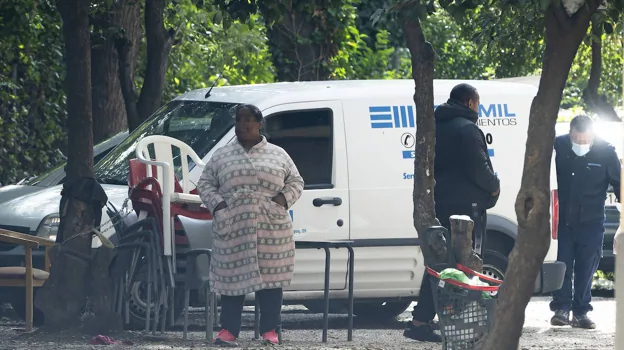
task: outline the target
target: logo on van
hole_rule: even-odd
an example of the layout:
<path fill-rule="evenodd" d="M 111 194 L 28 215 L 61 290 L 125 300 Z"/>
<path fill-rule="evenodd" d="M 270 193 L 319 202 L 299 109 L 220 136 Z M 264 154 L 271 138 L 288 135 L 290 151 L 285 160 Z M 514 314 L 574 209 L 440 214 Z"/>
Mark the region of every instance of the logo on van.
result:
<path fill-rule="evenodd" d="M 402 158 L 405 159 L 414 159 L 415 157 L 415 151 L 413 150 L 406 150 L 402 151 Z M 489 157 L 494 157 L 494 149 L 490 148 L 488 150 Z"/>
<path fill-rule="evenodd" d="M 497 126 L 513 126 L 517 125 L 516 113 L 512 113 L 509 108 L 508 104 L 491 104 L 485 105 L 481 104 L 479 107 L 479 118 L 477 122 L 480 127 Z M 437 109 L 438 105 L 434 105 L 434 110 Z"/>
<path fill-rule="evenodd" d="M 406 106 L 369 106 L 369 113 L 371 124 L 371 128 L 375 129 L 396 128 L 415 128 L 415 123 L 414 110 L 413 106 L 408 105 Z"/>
<path fill-rule="evenodd" d="M 369 106 L 369 116 L 371 124 L 371 128 L 376 129 L 405 128 L 415 128 L 415 114 L 413 105 L 403 105 L 401 106 Z M 491 104 L 485 105 L 481 104 L 479 107 L 479 118 L 478 123 L 480 127 L 493 126 L 513 126 L 517 125 L 516 114 L 512 112 L 507 104 Z M 435 110 L 439 105 L 434 105 Z"/>

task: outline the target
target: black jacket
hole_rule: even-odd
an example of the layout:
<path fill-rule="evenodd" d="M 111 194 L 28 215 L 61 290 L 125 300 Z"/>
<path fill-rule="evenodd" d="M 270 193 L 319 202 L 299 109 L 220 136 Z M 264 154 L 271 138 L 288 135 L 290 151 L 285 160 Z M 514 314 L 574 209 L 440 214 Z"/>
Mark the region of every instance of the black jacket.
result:
<path fill-rule="evenodd" d="M 605 214 L 604 209 L 608 184 L 612 185 L 618 201 L 620 200 L 620 161 L 612 145 L 602 139 L 595 139 L 588 153 L 580 158 L 572 150 L 572 145 L 569 135 L 563 135 L 556 138 L 554 148 L 556 152 L 556 166 L 558 186 L 558 194 L 560 203 L 559 214 L 559 221 L 566 224 L 589 223 L 598 223 L 604 221 Z"/>
<path fill-rule="evenodd" d="M 439 106 L 435 111 L 436 133 L 436 149 L 434 173 L 436 183 L 435 188 L 435 194 L 436 208 L 444 207 L 461 208 L 462 214 L 466 214 L 465 209 L 469 214 L 472 203 L 477 203 L 481 211 L 495 206 L 498 196 L 494 197 L 492 193 L 498 191 L 500 186 L 499 180 L 493 171 L 486 144 L 484 134 L 476 124 L 479 115 L 467 107 L 453 100 L 449 100 L 448 102 Z"/>

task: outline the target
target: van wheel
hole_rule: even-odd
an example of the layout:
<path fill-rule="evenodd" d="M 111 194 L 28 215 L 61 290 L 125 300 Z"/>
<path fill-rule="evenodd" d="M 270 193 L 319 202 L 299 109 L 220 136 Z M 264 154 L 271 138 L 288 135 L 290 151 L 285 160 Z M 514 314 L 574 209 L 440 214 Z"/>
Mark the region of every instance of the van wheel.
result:
<path fill-rule="evenodd" d="M 375 320 L 386 320 L 395 318 L 400 315 L 409 307 L 412 302 L 411 300 L 402 300 L 398 301 L 369 303 L 354 303 L 354 314 L 360 318 Z"/>
<path fill-rule="evenodd" d="M 503 280 L 505 275 L 508 264 L 508 260 L 507 257 L 497 251 L 485 249 L 483 255 L 483 269 L 482 273 L 489 277 L 498 279 Z"/>

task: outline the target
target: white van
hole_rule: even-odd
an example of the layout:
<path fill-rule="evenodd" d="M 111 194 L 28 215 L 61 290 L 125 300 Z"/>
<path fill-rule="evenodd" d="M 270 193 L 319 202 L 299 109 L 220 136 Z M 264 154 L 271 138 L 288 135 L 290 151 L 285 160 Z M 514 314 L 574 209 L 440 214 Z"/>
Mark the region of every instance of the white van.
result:
<path fill-rule="evenodd" d="M 234 140 L 232 108 L 241 102 L 258 105 L 266 118 L 266 131 L 270 141 L 284 148 L 291 156 L 305 180 L 305 189 L 300 199 L 290 210 L 297 240 L 352 240 L 355 248 L 355 313 L 361 317 L 379 318 L 396 316 L 418 297 L 424 266 L 417 233 L 412 220 L 413 204 L 412 200 L 414 159 L 415 111 L 413 100 L 414 84 L 412 80 L 370 80 L 288 83 L 214 88 L 207 98 L 207 89 L 188 92 L 167 104 L 133 133 L 96 166 L 95 175 L 102 181 L 111 201 L 119 207 L 127 193 L 128 160 L 134 157 L 134 146 L 145 135 L 160 134 L 177 138 L 189 144 L 206 162 L 217 149 Z M 527 84 L 480 81 L 435 80 L 435 105 L 445 103 L 453 86 L 466 81 L 478 89 L 481 99 L 479 124 L 485 133 L 493 165 L 501 181 L 501 194 L 497 205 L 488 212 L 488 230 L 484 253 L 485 273 L 502 279 L 507 266 L 507 257 L 515 242 L 517 226 L 514 204 L 521 180 L 530 104 L 538 89 Z M 285 301 L 319 309 L 323 293 L 324 252 L 315 250 L 297 251 L 294 281 L 285 294 Z M 535 292 L 549 292 L 561 286 L 565 267 L 555 261 L 557 244 L 553 241 L 535 287 Z M 331 294 L 333 305 L 339 308 L 346 298 L 347 251 L 332 251 Z M 340 198 L 342 204 L 312 205 L 315 198 Z M 190 171 L 195 183 L 203 170 L 197 167 Z M 58 197 L 48 210 L 54 214 L 58 208 Z M 0 220 L 6 221 L 7 214 L 0 209 Z M 41 200 L 30 200 L 41 204 L 46 194 L 40 194 Z"/>

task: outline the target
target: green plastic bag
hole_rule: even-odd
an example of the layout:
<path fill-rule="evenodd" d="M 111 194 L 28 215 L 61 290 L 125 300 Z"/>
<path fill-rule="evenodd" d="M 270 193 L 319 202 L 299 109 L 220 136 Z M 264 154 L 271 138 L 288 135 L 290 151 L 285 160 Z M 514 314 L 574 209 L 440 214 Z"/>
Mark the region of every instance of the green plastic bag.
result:
<path fill-rule="evenodd" d="M 447 268 L 440 272 L 440 280 L 451 279 L 465 284 L 477 286 L 489 286 L 489 284 L 482 281 L 476 276 L 472 278 L 468 278 L 465 273 L 457 269 L 453 268 Z M 482 292 L 483 299 L 492 299 L 491 293 L 487 292 Z"/>

